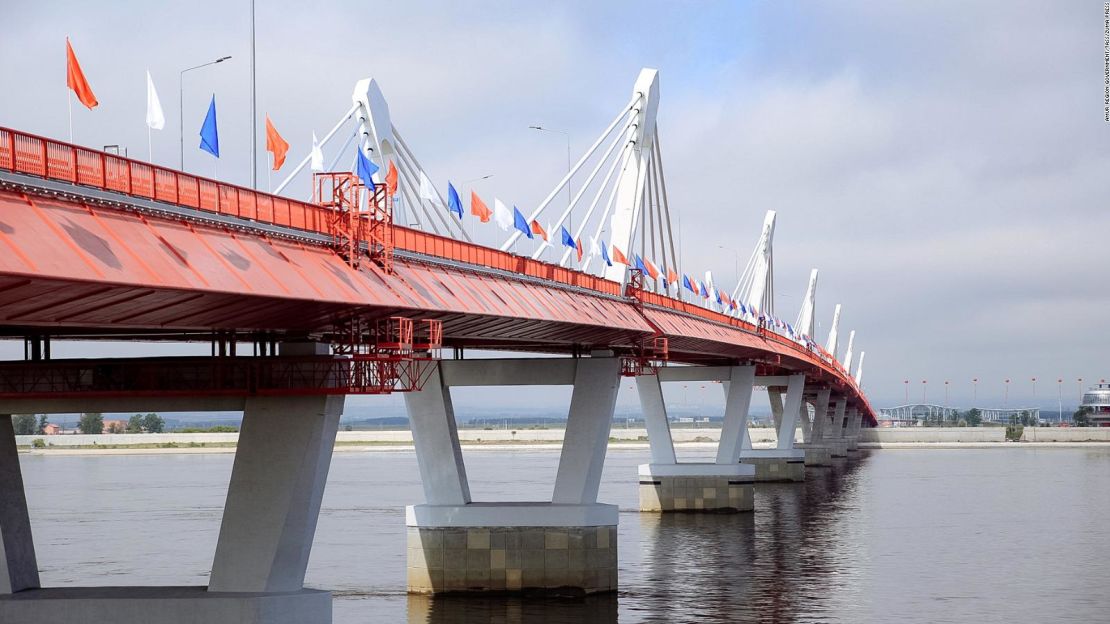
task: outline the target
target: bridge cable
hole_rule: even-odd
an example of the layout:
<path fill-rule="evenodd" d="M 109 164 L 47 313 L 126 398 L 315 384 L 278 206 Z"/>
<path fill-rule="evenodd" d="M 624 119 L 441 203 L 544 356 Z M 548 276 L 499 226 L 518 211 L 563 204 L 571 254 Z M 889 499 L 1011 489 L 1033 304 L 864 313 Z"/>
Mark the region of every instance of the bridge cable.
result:
<path fill-rule="evenodd" d="M 642 94 L 637 93 L 613 120 L 610 124 L 579 160 L 541 203 L 527 218 L 529 222 L 534 221 L 566 185 L 598 147 L 635 105 L 643 98 Z M 523 233 L 518 230 L 509 236 L 508 240 L 500 247 L 501 251 L 508 251 Z"/>

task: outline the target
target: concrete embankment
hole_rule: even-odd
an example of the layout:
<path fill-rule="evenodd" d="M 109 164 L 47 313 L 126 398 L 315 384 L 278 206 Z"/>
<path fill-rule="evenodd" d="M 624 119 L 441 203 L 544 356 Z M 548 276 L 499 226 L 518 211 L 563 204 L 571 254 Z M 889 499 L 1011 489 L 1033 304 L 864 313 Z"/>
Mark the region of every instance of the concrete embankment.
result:
<path fill-rule="evenodd" d="M 32 447 L 36 439 L 47 445 L 43 452 L 60 452 L 68 450 L 97 452 L 134 450 L 155 452 L 175 450 L 183 452 L 218 452 L 222 449 L 233 450 L 238 440 L 238 433 L 163 433 L 159 434 L 138 434 L 58 435 L 50 436 L 20 435 L 15 437 L 20 447 Z M 459 437 L 462 444 L 490 446 L 555 445 L 562 442 L 565 431 L 561 429 L 459 429 Z M 363 431 L 340 431 L 337 435 L 337 450 L 353 450 L 367 447 L 394 448 L 412 448 L 412 433 L 407 430 L 367 430 Z M 720 438 L 720 428 L 677 428 L 671 431 L 676 444 L 715 444 Z M 624 428 L 614 427 L 610 436 L 615 444 L 647 445 L 647 431 L 642 428 Z M 752 438 L 754 443 L 772 443 L 776 440 L 775 432 L 768 428 L 752 428 Z"/>
<path fill-rule="evenodd" d="M 954 428 L 908 427 L 863 429 L 860 435 L 860 447 L 873 449 L 922 448 L 1011 448 L 1017 446 L 1097 446 L 1110 442 L 1110 428 L 1025 428 L 1021 443 L 1007 443 L 1003 427 Z M 31 452 L 46 454 L 217 453 L 235 451 L 239 433 L 164 433 L 160 434 L 110 434 L 92 435 L 16 436 L 17 445 Z M 489 449 L 554 447 L 563 441 L 564 429 L 459 429 L 460 441 L 466 445 Z M 336 451 L 403 450 L 412 449 L 412 434 L 407 430 L 339 431 L 336 443 Z M 675 443 L 684 446 L 715 446 L 720 436 L 720 428 L 674 428 L 671 433 Z M 618 448 L 647 447 L 647 431 L 641 428 L 615 427 L 611 433 L 612 445 Z M 775 430 L 768 428 L 751 428 L 752 442 L 759 447 L 776 443 Z M 35 440 L 42 440 L 46 448 L 32 448 Z M 795 441 L 801 441 L 800 431 Z"/>
<path fill-rule="evenodd" d="M 906 427 L 902 428 L 861 428 L 859 441 L 861 448 L 883 448 L 893 445 L 957 444 L 1005 443 L 1005 429 L 1001 427 Z"/>
<path fill-rule="evenodd" d="M 1110 427 L 1071 427 L 1067 428 L 1049 427 L 1025 427 L 1021 438 L 1021 442 L 1042 442 L 1065 443 L 1092 442 L 1110 442 Z"/>

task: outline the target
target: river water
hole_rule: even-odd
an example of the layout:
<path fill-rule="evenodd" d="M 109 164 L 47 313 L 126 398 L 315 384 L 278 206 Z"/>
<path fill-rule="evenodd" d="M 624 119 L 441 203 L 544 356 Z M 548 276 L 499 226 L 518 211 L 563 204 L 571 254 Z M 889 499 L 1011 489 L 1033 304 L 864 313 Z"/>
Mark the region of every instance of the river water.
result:
<path fill-rule="evenodd" d="M 568 601 L 408 597 L 405 592 L 404 505 L 422 499 L 415 454 L 402 451 L 340 452 L 334 456 L 306 584 L 334 591 L 334 622 L 842 622 L 1110 622 L 1110 540 L 1110 448 L 1007 448 L 999 449 L 875 451 L 837 467 L 809 469 L 806 483 L 759 486 L 755 513 L 730 515 L 639 514 L 637 508 L 636 465 L 647 461 L 647 450 L 610 450 L 599 500 L 620 505 L 619 554 L 620 591 L 615 595 Z M 206 584 L 232 462 L 231 454 L 132 456 L 22 456 L 42 583 L 50 585 Z M 485 450 L 464 450 L 475 500 L 528 500 L 549 496 L 559 454 L 552 450 Z"/>

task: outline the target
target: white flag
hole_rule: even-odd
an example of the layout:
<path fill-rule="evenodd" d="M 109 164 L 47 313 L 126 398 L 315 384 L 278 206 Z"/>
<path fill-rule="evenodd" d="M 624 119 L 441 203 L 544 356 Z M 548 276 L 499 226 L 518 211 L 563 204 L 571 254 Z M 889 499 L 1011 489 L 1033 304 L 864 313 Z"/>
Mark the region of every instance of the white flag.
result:
<path fill-rule="evenodd" d="M 149 71 L 148 69 L 146 73 L 147 83 L 147 107 L 146 122 L 149 128 L 160 130 L 164 128 L 165 122 L 164 114 Z"/>
<path fill-rule="evenodd" d="M 508 231 L 514 224 L 514 218 L 513 214 L 499 199 L 495 198 L 494 214 L 494 218 L 498 226 L 504 231 Z"/>
<path fill-rule="evenodd" d="M 599 256 L 601 252 L 600 246 L 597 238 L 592 236 L 589 237 L 590 244 L 589 257 Z"/>
<path fill-rule="evenodd" d="M 420 182 L 419 195 L 421 199 L 425 199 L 434 201 L 438 198 L 435 188 L 424 172 L 421 170 L 420 177 Z"/>
<path fill-rule="evenodd" d="M 312 171 L 323 171 L 324 167 L 323 162 L 323 154 L 316 136 L 314 132 L 312 134 L 312 146 L 310 156 L 310 167 Z"/>

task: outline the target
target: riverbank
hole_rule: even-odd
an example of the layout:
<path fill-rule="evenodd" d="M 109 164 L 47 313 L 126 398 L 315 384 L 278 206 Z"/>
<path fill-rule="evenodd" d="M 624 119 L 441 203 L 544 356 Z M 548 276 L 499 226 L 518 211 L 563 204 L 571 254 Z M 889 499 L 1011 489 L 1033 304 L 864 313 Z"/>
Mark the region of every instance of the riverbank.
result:
<path fill-rule="evenodd" d="M 882 428 L 862 430 L 859 445 L 863 449 L 956 449 L 1053 447 L 1110 448 L 1110 429 L 1080 428 L 1026 428 L 1020 441 L 1006 441 L 1003 427 L 962 428 Z M 20 452 L 48 456 L 103 454 L 126 455 L 234 453 L 238 438 L 238 433 L 164 433 L 160 434 L 120 434 L 37 436 L 16 436 Z M 549 428 L 545 429 L 459 429 L 460 443 L 469 449 L 486 451 L 559 449 L 565 430 Z M 403 430 L 342 431 L 337 434 L 335 452 L 413 451 L 411 431 Z M 674 428 L 671 433 L 676 446 L 682 448 L 715 448 L 720 436 L 720 429 L 704 428 Z M 610 438 L 610 449 L 643 449 L 648 447 L 646 430 L 635 428 L 613 428 Z M 769 428 L 751 428 L 750 432 L 755 448 L 771 448 L 776 442 L 775 431 Z M 35 440 L 41 440 L 45 446 L 35 446 Z"/>

